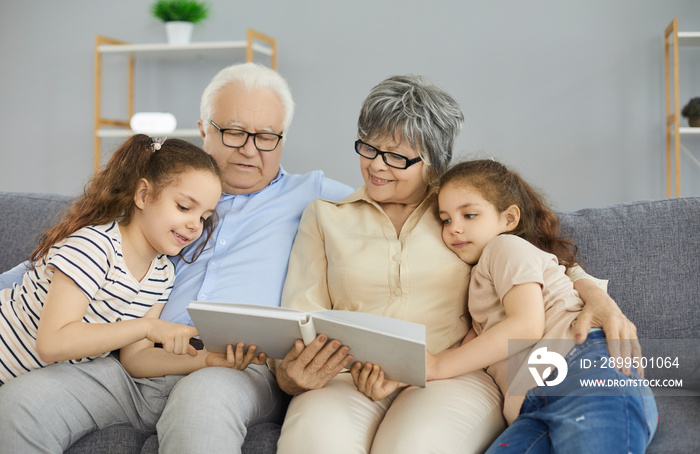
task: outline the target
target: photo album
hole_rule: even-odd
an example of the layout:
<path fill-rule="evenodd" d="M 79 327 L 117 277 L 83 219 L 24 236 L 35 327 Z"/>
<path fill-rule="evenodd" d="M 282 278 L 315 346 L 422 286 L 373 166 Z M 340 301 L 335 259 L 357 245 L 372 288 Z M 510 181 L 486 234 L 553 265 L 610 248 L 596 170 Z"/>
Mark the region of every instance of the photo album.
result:
<path fill-rule="evenodd" d="M 234 303 L 192 301 L 187 308 L 207 351 L 225 352 L 227 345 L 243 342 L 248 346 L 256 344 L 258 353 L 265 352 L 270 359 L 282 359 L 293 347 L 296 339 L 302 339 L 307 346 L 318 334 L 325 334 L 330 339 L 337 339 L 349 348 L 354 361 L 371 362 L 380 366 L 388 379 L 423 387 L 426 381 L 426 358 L 425 325 L 376 315 L 352 311 L 332 310 L 305 312 L 286 308 Z"/>

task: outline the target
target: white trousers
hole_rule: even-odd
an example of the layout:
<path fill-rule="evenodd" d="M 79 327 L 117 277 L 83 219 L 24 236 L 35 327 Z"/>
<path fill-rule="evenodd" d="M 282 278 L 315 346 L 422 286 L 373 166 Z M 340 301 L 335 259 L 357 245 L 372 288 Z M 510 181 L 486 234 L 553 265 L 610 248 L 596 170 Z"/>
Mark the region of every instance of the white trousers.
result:
<path fill-rule="evenodd" d="M 506 427 L 502 414 L 502 395 L 490 376 L 482 370 L 451 379 L 431 381 L 423 388 L 412 386 L 397 392 L 376 403 L 358 392 L 349 373 L 341 373 L 321 389 L 306 392 L 293 398 L 288 409 L 278 444 L 278 454 L 313 453 L 371 453 L 375 454 L 406 453 L 482 453 Z"/>

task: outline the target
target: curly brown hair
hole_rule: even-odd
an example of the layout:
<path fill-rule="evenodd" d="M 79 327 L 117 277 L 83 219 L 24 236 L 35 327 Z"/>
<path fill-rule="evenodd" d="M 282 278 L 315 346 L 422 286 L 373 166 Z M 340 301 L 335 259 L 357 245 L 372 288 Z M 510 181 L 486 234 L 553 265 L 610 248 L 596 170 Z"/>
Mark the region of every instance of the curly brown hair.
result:
<path fill-rule="evenodd" d="M 504 165 L 496 161 L 488 159 L 467 161 L 456 164 L 441 177 L 439 184 L 440 189 L 448 184 L 472 188 L 477 191 L 489 202 L 495 206 L 498 212 L 502 212 L 512 205 L 518 206 L 520 210 L 520 220 L 516 228 L 508 233 L 518 236 L 528 241 L 540 249 L 556 256 L 561 264 L 568 268 L 574 266 L 577 247 L 574 243 L 559 236 L 559 220 L 556 214 L 547 204 L 543 196 L 533 188 L 516 172 L 509 169 Z"/>
<path fill-rule="evenodd" d="M 59 221 L 43 233 L 40 242 L 31 255 L 32 262 L 45 258 L 53 245 L 66 238 L 81 228 L 92 225 L 101 225 L 116 221 L 126 225 L 130 222 L 135 207 L 134 198 L 139 180 L 143 178 L 150 182 L 154 190 L 153 197 L 157 198 L 163 189 L 174 182 L 181 173 L 192 170 L 206 170 L 220 178 L 220 171 L 214 159 L 200 148 L 186 141 L 178 139 L 167 139 L 161 144 L 159 151 L 153 151 L 157 146 L 148 135 L 138 134 L 129 138 L 115 151 L 106 165 L 86 184 L 83 194 L 76 198 Z M 216 216 L 211 216 L 205 221 L 204 228 L 205 240 L 200 243 L 188 263 L 195 260 L 204 249 L 213 231 L 217 220 Z M 185 259 L 181 252 L 179 257 Z"/>

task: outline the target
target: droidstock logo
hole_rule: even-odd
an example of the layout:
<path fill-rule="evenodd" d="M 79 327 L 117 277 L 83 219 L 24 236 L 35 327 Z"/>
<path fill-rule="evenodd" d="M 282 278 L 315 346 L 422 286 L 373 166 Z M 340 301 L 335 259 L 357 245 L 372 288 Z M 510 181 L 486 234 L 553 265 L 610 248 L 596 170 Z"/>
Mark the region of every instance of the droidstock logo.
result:
<path fill-rule="evenodd" d="M 564 358 L 559 353 L 548 351 L 546 347 L 541 347 L 534 351 L 530 356 L 528 360 L 528 365 L 551 365 L 543 371 L 541 376 L 536 367 L 528 367 L 534 379 L 538 386 L 555 386 L 562 382 L 566 377 L 568 371 L 568 367 Z M 556 379 L 547 381 L 543 380 L 551 375 L 553 371 L 552 366 L 554 366 L 558 371 Z"/>

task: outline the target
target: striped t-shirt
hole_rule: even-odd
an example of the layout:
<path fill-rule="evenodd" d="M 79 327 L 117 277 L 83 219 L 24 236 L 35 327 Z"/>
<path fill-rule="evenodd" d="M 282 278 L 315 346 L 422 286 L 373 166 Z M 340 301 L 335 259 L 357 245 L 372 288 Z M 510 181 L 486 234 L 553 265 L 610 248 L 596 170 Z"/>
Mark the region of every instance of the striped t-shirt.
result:
<path fill-rule="evenodd" d="M 105 225 L 82 228 L 52 247 L 47 257 L 23 275 L 22 282 L 9 289 L 0 290 L 0 384 L 29 371 L 48 365 L 36 353 L 36 334 L 46 295 L 55 269 L 59 270 L 74 281 L 90 301 L 82 321 L 88 323 L 107 323 L 142 317 L 156 303 L 165 303 L 170 293 L 174 276 L 173 265 L 164 254 L 154 259 L 145 277 L 139 283 L 127 269 L 122 253 L 121 235 L 117 222 Z M 71 360 L 72 363 L 84 362 L 110 353 L 106 352 L 99 356 Z"/>

